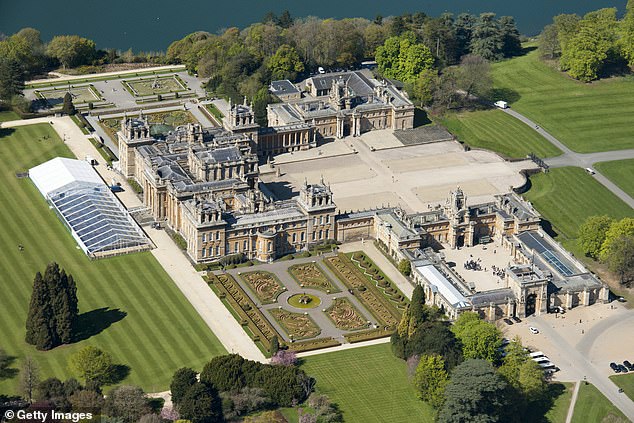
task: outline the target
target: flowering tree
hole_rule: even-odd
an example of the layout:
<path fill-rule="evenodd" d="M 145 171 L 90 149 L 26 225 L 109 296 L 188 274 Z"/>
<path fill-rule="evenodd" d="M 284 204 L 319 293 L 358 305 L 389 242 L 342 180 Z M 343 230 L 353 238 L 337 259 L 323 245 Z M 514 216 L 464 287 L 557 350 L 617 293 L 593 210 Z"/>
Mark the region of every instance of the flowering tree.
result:
<path fill-rule="evenodd" d="M 285 350 L 279 350 L 271 359 L 271 364 L 289 366 L 293 366 L 297 364 L 297 358 L 296 353 L 291 351 Z"/>

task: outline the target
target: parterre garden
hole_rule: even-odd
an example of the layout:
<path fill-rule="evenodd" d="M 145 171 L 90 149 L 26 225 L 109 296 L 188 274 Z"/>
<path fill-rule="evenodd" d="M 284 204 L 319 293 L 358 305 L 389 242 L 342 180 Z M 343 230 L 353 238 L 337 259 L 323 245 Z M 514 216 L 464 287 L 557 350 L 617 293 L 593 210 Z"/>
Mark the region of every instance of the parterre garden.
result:
<path fill-rule="evenodd" d="M 183 92 L 188 90 L 186 83 L 177 75 L 170 75 L 168 76 L 156 76 L 131 80 L 122 80 L 121 83 L 134 97 L 143 97 L 160 94 Z"/>
<path fill-rule="evenodd" d="M 340 292 L 328 278 L 318 267 L 315 263 L 306 263 L 304 264 L 299 264 L 289 267 L 288 271 L 298 284 L 303 288 L 308 288 L 317 289 L 329 293 Z"/>
<path fill-rule="evenodd" d="M 297 313 L 292 312 L 279 308 L 281 309 L 274 309 L 269 311 L 273 318 L 277 321 L 290 337 L 292 339 L 308 339 L 317 337 L 321 331 L 319 327 L 307 314 Z"/>
<path fill-rule="evenodd" d="M 12 367 L 18 368 L 27 354 L 38 363 L 41 378 L 56 377 L 63 379 L 69 378 L 68 357 L 89 344 L 110 353 L 116 363 L 129 366 L 130 374 L 123 382 L 140 386 L 149 393 L 167 390 L 172 372 L 181 367 L 201 368 L 210 357 L 227 353 L 222 345 L 150 253 L 140 253 L 92 261 L 80 250 L 71 235 L 28 178 L 17 178 L 16 174 L 55 157 L 74 157 L 49 124 L 38 124 L 11 129 L 0 129 L 0 220 L 3 229 L 0 233 L 0 273 L 8 276 L 0 279 L 3 295 L 0 310 L 0 347 L 16 359 Z M 80 318 L 92 325 L 87 339 L 46 352 L 39 351 L 24 342 L 26 316 L 35 273 L 43 270 L 50 261 L 55 261 L 76 279 L 78 287 Z M 0 393 L 16 393 L 17 378 L 0 380 Z M 22 250 L 17 248 L 18 243 L 24 246 Z"/>
<path fill-rule="evenodd" d="M 263 304 L 268 304 L 276 302 L 277 298 L 285 289 L 285 288 L 277 278 L 275 275 L 269 272 L 261 271 L 255 271 L 240 274 L 241 279 L 245 282 L 252 291 Z"/>
<path fill-rule="evenodd" d="M 337 298 L 330 307 L 326 309 L 326 313 L 336 327 L 343 330 L 353 331 L 367 328 L 369 324 L 363 317 L 361 314 L 347 298 Z"/>

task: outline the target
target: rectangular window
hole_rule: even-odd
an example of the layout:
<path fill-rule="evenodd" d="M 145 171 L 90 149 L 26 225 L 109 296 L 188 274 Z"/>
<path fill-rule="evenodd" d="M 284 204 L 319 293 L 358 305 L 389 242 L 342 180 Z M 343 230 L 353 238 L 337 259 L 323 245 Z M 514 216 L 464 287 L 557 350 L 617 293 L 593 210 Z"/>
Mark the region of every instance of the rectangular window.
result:
<path fill-rule="evenodd" d="M 304 242 L 305 238 L 305 233 L 303 232 L 301 232 L 300 237 L 301 242 Z"/>
<path fill-rule="evenodd" d="M 216 240 L 219 240 L 220 238 L 220 232 L 218 232 L 220 231 L 216 232 Z"/>
<path fill-rule="evenodd" d="M 313 220 L 313 225 L 316 226 L 317 224 L 317 217 L 314 217 Z"/>
<path fill-rule="evenodd" d="M 326 221 L 329 225 L 330 221 L 330 215 L 327 215 L 326 220 Z"/>
<path fill-rule="evenodd" d="M 329 229 L 326 229 L 325 232 L 325 236 L 327 240 L 329 237 Z"/>
<path fill-rule="evenodd" d="M 212 257 L 213 255 L 213 247 L 209 247 L 208 252 L 209 256 Z"/>
<path fill-rule="evenodd" d="M 237 242 L 235 242 L 234 247 L 235 253 L 238 253 L 239 247 L 239 243 Z"/>
<path fill-rule="evenodd" d="M 321 229 L 319 232 L 319 239 L 323 239 L 323 232 Z"/>
<path fill-rule="evenodd" d="M 247 251 L 247 240 L 244 240 L 243 245 L 243 250 L 246 251 Z"/>
<path fill-rule="evenodd" d="M 206 242 L 206 233 L 203 233 L 202 236 L 202 241 L 203 243 Z"/>
<path fill-rule="evenodd" d="M 298 234 L 294 233 L 292 235 L 292 242 L 295 243 L 296 243 L 297 239 L 295 238 L 297 238 L 296 235 Z"/>
<path fill-rule="evenodd" d="M 316 234 L 317 236 L 316 232 L 313 232 L 312 235 L 312 239 L 313 241 L 316 240 Z"/>
<path fill-rule="evenodd" d="M 220 247 L 218 246 L 216 246 L 216 254 L 217 256 L 220 255 Z"/>
<path fill-rule="evenodd" d="M 206 254 L 206 250 L 204 247 L 201 251 L 201 257 L 204 258 Z"/>
<path fill-rule="evenodd" d="M 320 225 L 323 224 L 323 216 L 320 216 Z"/>

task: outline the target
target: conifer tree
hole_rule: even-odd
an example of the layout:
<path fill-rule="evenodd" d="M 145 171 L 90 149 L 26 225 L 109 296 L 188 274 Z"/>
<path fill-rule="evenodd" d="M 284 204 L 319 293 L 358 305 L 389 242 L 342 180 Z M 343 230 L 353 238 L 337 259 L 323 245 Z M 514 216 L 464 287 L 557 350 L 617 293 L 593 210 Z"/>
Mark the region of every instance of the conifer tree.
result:
<path fill-rule="evenodd" d="M 54 327 L 50 317 L 53 313 L 52 307 L 49 301 L 49 295 L 48 288 L 41 273 L 37 272 L 35 277 L 31 301 L 26 323 L 26 342 L 35 346 L 40 350 L 47 350 L 55 347 L 54 336 Z"/>

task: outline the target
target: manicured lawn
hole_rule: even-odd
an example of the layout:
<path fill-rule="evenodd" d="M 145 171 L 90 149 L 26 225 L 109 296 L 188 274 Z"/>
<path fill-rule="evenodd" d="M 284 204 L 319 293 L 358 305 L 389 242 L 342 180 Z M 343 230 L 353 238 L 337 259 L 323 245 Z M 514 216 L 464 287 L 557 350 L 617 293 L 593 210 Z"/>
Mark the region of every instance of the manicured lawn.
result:
<path fill-rule="evenodd" d="M 532 152 L 541 157 L 553 157 L 563 153 L 535 131 L 525 124 L 511 116 L 499 110 L 488 110 L 484 111 L 468 112 L 450 115 L 442 121 L 449 131 L 458 137 L 458 139 L 473 148 L 481 148 L 491 150 L 510 158 L 523 158 Z"/>
<path fill-rule="evenodd" d="M 574 413 L 572 419 L 572 423 L 591 423 L 602 422 L 606 417 L 610 416 L 608 421 L 616 423 L 621 422 L 625 423 L 628 421 L 622 413 L 592 384 L 581 384 L 578 396 L 574 408 Z"/>
<path fill-rule="evenodd" d="M 0 111 L 0 122 L 5 122 L 15 120 L 19 120 L 20 116 L 16 113 L 12 111 L 8 111 L 4 110 L 6 111 Z"/>
<path fill-rule="evenodd" d="M 589 216 L 605 214 L 619 219 L 628 216 L 634 216 L 634 210 L 596 181 L 581 168 L 569 167 L 552 169 L 548 174 L 541 173 L 531 177 L 532 186 L 525 196 L 545 218 L 553 225 L 556 232 L 566 238 L 572 239 L 578 237 L 578 228 Z"/>
<path fill-rule="evenodd" d="M 631 123 L 631 117 L 634 113 L 634 79 L 630 77 L 620 77 L 588 84 L 575 81 L 540 61 L 536 50 L 525 55 L 492 65 L 494 86 L 497 90 L 496 99 L 503 99 L 509 102 L 512 108 L 532 119 L 573 150 L 584 153 L 591 152 L 634 148 L 634 127 Z"/>
<path fill-rule="evenodd" d="M 630 374 L 616 375 L 610 376 L 610 379 L 618 386 L 623 389 L 625 393 L 628 397 L 634 401 L 634 373 L 628 373 Z"/>
<path fill-rule="evenodd" d="M 389 343 L 373 346 L 365 347 L 307 357 L 302 367 L 306 372 L 317 379 L 316 391 L 328 395 L 332 401 L 339 405 L 347 422 L 381 423 L 432 422 L 434 413 L 432 408 L 417 398 L 415 391 L 407 376 L 405 362 L 393 356 Z"/>
<path fill-rule="evenodd" d="M 112 354 L 116 363 L 131 367 L 126 383 L 139 385 L 150 392 L 167 390 L 172 373 L 183 365 L 199 369 L 212 357 L 226 352 L 223 347 L 149 252 L 93 261 L 89 260 L 28 178 L 18 179 L 14 174 L 57 156 L 73 157 L 71 153 L 48 124 L 40 124 L 9 130 L 0 128 L 0 160 L 0 252 L 0 287 L 3 293 L 0 311 L 0 346 L 17 359 L 13 367 L 17 369 L 24 355 L 31 355 L 38 362 L 42 379 L 53 376 L 66 378 L 70 376 L 67 366 L 68 356 L 87 345 L 93 345 Z M 56 261 L 77 280 L 80 313 L 88 313 L 95 334 L 85 340 L 47 352 L 40 352 L 24 342 L 26 316 L 35 272 L 44 270 L 50 261 Z M 18 383 L 16 378 L 0 382 L 0 392 L 14 392 Z M 23 251 L 18 251 L 17 244 L 25 246 Z"/>
<path fill-rule="evenodd" d="M 574 383 L 566 382 L 557 382 L 549 385 L 549 387 L 554 388 L 565 389 L 556 397 L 552 406 L 545 416 L 548 422 L 553 423 L 565 423 L 572 396 L 572 392 L 574 388 Z"/>
<path fill-rule="evenodd" d="M 632 197 L 634 197 L 634 159 L 629 159 L 627 160 L 623 160 L 607 162 L 595 163 L 594 167 L 609 179 Z"/>

